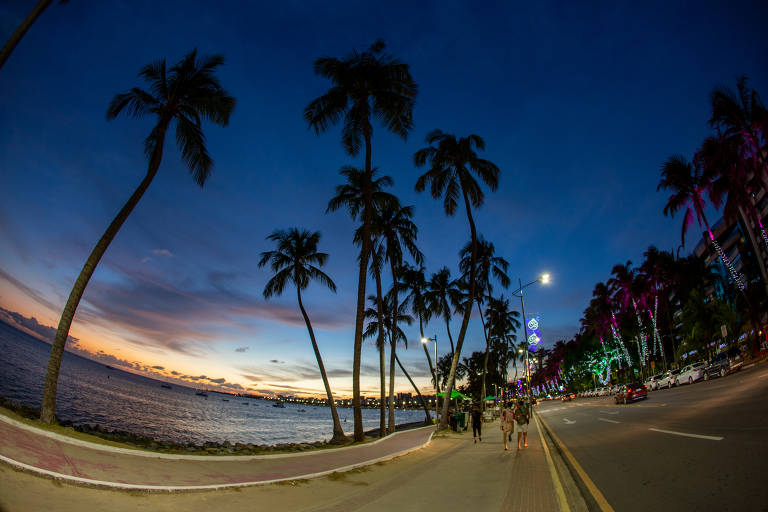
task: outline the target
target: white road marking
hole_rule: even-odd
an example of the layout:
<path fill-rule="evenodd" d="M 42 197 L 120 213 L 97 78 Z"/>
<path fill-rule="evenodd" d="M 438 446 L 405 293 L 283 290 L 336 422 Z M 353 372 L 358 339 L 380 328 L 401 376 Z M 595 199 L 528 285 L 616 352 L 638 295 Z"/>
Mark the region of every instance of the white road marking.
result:
<path fill-rule="evenodd" d="M 618 415 L 619 413 L 619 411 L 600 411 L 601 413 L 614 415 Z"/>
<path fill-rule="evenodd" d="M 614 420 L 600 417 L 598 420 L 611 423 L 618 424 L 622 422 Z"/>
<path fill-rule="evenodd" d="M 704 439 L 716 441 L 724 440 L 724 437 L 718 436 L 711 436 L 695 434 L 679 432 L 660 429 L 652 428 L 648 429 L 652 431 L 670 434 L 688 437 Z"/>
<path fill-rule="evenodd" d="M 563 421 L 567 424 L 574 424 L 575 422 L 575 421 L 567 419 L 568 418 L 563 418 Z"/>

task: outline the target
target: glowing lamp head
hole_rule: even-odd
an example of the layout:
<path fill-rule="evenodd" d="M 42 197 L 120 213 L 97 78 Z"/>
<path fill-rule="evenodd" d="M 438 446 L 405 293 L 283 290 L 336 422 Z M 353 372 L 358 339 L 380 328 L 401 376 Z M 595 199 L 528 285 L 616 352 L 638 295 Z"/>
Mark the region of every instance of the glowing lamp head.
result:
<path fill-rule="evenodd" d="M 421 343 L 424 344 L 426 344 L 428 341 L 428 339 L 424 337 L 421 339 Z"/>
<path fill-rule="evenodd" d="M 542 284 L 548 284 L 550 283 L 550 279 L 551 277 L 549 273 L 545 273 L 541 275 L 540 278 Z"/>

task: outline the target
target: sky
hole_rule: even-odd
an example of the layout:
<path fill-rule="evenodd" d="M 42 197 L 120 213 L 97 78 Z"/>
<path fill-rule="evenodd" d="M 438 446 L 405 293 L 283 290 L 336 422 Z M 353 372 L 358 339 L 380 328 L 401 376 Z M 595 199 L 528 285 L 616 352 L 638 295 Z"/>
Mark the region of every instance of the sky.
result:
<path fill-rule="evenodd" d="M 141 66 L 164 57 L 171 64 L 193 49 L 227 58 L 217 76 L 238 102 L 228 127 L 204 126 L 208 147 L 216 165 L 203 190 L 191 180 L 170 137 L 158 176 L 105 254 L 84 295 L 72 327 L 69 348 L 95 359 L 142 373 L 236 391 L 321 395 L 322 387 L 312 349 L 292 291 L 266 302 L 261 295 L 270 271 L 256 267 L 261 252 L 273 249 L 265 237 L 274 230 L 296 226 L 322 232 L 320 250 L 331 254 L 325 269 L 339 287 L 335 294 L 315 283 L 303 295 L 335 394 L 350 396 L 357 273 L 352 221 L 344 212 L 324 213 L 345 165 L 363 166 L 362 156 L 350 157 L 341 147 L 339 126 L 317 136 L 301 117 L 305 106 L 328 89 L 328 81 L 313 74 L 312 63 L 320 56 L 342 57 L 383 38 L 388 52 L 408 64 L 419 87 L 412 132 L 405 141 L 374 125 L 373 164 L 395 180 L 392 190 L 405 205 L 413 205 L 428 274 L 446 266 L 458 276 L 458 251 L 470 237 L 464 210 L 446 218 L 441 202 L 413 189 L 419 174 L 412 160 L 430 130 L 481 135 L 487 144 L 483 155 L 501 168 L 499 187 L 473 215 L 479 231 L 510 264 L 510 278 L 530 282 L 544 271 L 552 274 L 552 284 L 526 288 L 526 313 L 540 315 L 544 346 L 574 335 L 595 283 L 607 279 L 614 263 L 639 262 L 648 245 L 675 251 L 679 244 L 681 219 L 664 218 L 665 194 L 656 192 L 661 162 L 676 152 L 690 157 L 710 131 L 708 97 L 715 85 L 735 86 L 736 77 L 746 74 L 756 90 L 768 95 L 768 43 L 762 22 L 768 13 L 765 2 L 618 2 L 587 6 L 554 2 L 472 4 L 465 2 L 225 2 L 136 0 L 53 4 L 31 28 L 0 72 L 0 307 L 40 326 L 56 326 L 70 288 L 95 242 L 144 176 L 147 164 L 142 145 L 153 119 L 104 118 L 112 96 L 143 83 L 136 75 Z M 422 392 L 432 389 L 417 326 L 408 328 L 409 345 L 400 349 L 400 356 Z M 12 1 L 0 3 L 0 37 L 4 42 L 26 14 L 30 2 Z M 363 350 L 362 391 L 369 396 L 377 395 L 378 357 L 371 341 Z M 473 317 L 462 354 L 485 348 L 479 318 Z M 433 320 L 425 334 L 437 336 L 441 355 L 448 350 L 445 326 Z M 397 391 L 411 391 L 398 370 Z M 460 317 L 453 318 L 452 333 L 459 331 Z"/>

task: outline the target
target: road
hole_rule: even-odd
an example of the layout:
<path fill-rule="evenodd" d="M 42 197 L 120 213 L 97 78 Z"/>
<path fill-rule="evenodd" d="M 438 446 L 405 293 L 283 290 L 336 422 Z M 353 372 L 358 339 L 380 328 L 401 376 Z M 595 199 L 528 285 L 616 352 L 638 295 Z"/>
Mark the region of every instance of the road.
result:
<path fill-rule="evenodd" d="M 626 405 L 615 405 L 612 397 L 580 398 L 570 402 L 543 402 L 537 408 L 538 412 L 616 511 L 682 510 L 768 510 L 768 438 L 768 365 L 743 370 L 727 377 L 649 393 L 649 399 Z"/>

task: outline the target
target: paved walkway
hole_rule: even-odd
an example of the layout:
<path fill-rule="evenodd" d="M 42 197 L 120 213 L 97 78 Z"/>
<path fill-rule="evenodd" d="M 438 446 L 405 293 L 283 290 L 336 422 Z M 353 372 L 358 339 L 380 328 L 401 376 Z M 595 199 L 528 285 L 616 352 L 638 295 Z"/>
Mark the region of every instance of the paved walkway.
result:
<path fill-rule="evenodd" d="M 272 483 L 281 481 L 317 477 L 337 471 L 344 471 L 390 459 L 424 447 L 430 442 L 434 427 L 425 427 L 396 433 L 383 439 L 361 445 L 297 453 L 250 456 L 177 455 L 120 448 L 90 443 L 33 427 L 0 414 L 0 459 L 18 468 L 69 481 L 115 488 L 158 490 L 183 490 L 212 489 Z"/>

